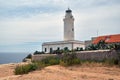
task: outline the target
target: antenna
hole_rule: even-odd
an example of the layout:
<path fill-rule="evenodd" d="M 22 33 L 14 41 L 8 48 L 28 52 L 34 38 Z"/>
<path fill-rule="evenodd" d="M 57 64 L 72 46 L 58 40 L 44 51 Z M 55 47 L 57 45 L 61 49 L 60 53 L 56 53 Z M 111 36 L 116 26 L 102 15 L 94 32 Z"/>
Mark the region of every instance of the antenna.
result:
<path fill-rule="evenodd" d="M 67 5 L 69 11 L 70 9 L 70 7 L 69 2 Z"/>
<path fill-rule="evenodd" d="M 70 7 L 68 5 L 68 10 L 70 10 Z"/>

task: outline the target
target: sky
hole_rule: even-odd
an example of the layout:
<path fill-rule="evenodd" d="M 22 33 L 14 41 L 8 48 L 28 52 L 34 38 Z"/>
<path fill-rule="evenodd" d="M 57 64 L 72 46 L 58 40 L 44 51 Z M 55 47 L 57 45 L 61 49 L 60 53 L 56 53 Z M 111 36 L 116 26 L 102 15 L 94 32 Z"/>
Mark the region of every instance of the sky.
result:
<path fill-rule="evenodd" d="M 31 53 L 37 50 L 41 51 L 43 42 L 58 41 L 64 40 L 63 39 L 63 19 L 65 15 L 65 10 L 69 9 L 67 8 L 69 7 L 72 11 L 72 13 L 75 19 L 74 27 L 75 29 L 75 39 L 81 41 L 90 40 L 92 36 L 93 37 L 104 35 L 116 34 L 120 34 L 120 0 L 0 0 L 0 52 L 24 52 Z"/>

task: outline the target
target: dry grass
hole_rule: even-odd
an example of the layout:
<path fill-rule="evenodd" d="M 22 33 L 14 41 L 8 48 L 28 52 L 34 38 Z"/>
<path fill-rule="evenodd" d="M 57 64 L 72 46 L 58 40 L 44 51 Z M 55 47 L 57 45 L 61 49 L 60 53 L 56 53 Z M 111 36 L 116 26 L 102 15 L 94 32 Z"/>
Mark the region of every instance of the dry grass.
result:
<path fill-rule="evenodd" d="M 28 73 L 30 74 L 20 75 L 14 75 L 13 71 L 16 65 L 17 64 L 5 65 L 0 65 L 0 80 L 120 80 L 120 68 L 118 68 L 115 66 L 109 67 L 101 65 L 103 64 L 98 63 L 94 63 L 88 64 L 90 63 L 84 63 L 83 65 L 79 66 L 79 65 L 67 67 L 63 67 L 58 65 L 54 66 L 50 66 L 43 68 L 45 69 L 35 71 L 33 72 Z"/>

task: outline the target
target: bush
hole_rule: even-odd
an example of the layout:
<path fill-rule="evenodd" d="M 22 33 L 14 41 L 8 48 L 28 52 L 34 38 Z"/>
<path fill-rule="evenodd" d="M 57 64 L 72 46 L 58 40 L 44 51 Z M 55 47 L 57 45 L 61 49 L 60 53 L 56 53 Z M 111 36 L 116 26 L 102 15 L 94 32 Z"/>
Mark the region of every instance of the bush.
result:
<path fill-rule="evenodd" d="M 76 58 L 77 59 L 73 59 L 73 64 L 80 64 L 81 63 L 80 59 Z"/>
<path fill-rule="evenodd" d="M 77 64 L 80 64 L 80 62 L 81 64 L 80 59 L 78 59 L 75 53 L 69 54 L 70 53 L 65 53 L 62 58 L 60 62 L 60 65 L 65 66 L 69 66 Z"/>
<path fill-rule="evenodd" d="M 120 62 L 116 59 L 105 59 L 103 62 L 104 64 L 109 66 L 118 65 L 119 63 Z"/>
<path fill-rule="evenodd" d="M 118 44 L 114 44 L 114 49 L 120 51 L 120 43 Z"/>
<path fill-rule="evenodd" d="M 17 75 L 22 74 L 26 74 L 31 71 L 33 71 L 39 68 L 38 67 L 36 64 L 28 64 L 26 65 L 18 65 L 15 69 L 14 73 Z"/>
<path fill-rule="evenodd" d="M 120 68 L 120 50 L 117 51 L 118 57 L 118 64 Z"/>
<path fill-rule="evenodd" d="M 63 52 L 63 50 L 55 50 L 51 53 L 54 54 L 62 54 Z"/>
<path fill-rule="evenodd" d="M 74 65 L 81 64 L 80 59 L 74 59 L 69 61 L 65 61 L 61 60 L 60 63 L 60 65 L 65 66 L 70 66 Z"/>
<path fill-rule="evenodd" d="M 41 54 L 46 54 L 43 52 L 36 51 L 32 54 L 36 55 Z"/>
<path fill-rule="evenodd" d="M 49 62 L 50 65 L 54 65 L 59 64 L 59 60 L 55 59 L 51 59 Z"/>
<path fill-rule="evenodd" d="M 54 56 L 48 57 L 45 58 L 40 61 L 31 63 L 32 64 L 22 65 L 18 65 L 15 69 L 14 73 L 17 75 L 22 74 L 26 74 L 31 71 L 35 71 L 34 70 L 43 68 L 47 66 L 61 64 L 59 65 L 66 66 L 70 66 L 80 64 L 85 65 L 83 64 L 87 64 L 87 66 L 92 64 L 93 66 L 94 64 L 97 65 L 94 63 L 100 63 L 108 66 L 119 65 L 120 67 L 120 60 L 118 59 L 105 59 L 101 61 L 95 60 L 79 60 L 81 59 L 77 58 L 77 55 L 73 52 L 74 53 L 66 53 L 61 56 L 63 57 L 58 57 Z"/>
<path fill-rule="evenodd" d="M 74 50 L 77 51 L 83 51 L 85 50 L 81 47 L 78 47 Z"/>
<path fill-rule="evenodd" d="M 75 53 L 69 54 L 70 53 L 65 53 L 62 57 L 62 58 L 54 56 L 47 57 L 38 62 L 34 62 L 41 66 L 45 66 L 43 67 L 53 65 L 58 65 L 59 64 L 64 66 L 68 66 L 76 64 L 80 64 L 80 62 L 81 64 L 80 59 L 77 58 Z"/>
<path fill-rule="evenodd" d="M 32 54 L 29 54 L 25 57 L 31 59 L 32 58 Z"/>
<path fill-rule="evenodd" d="M 62 60 L 60 60 L 60 65 L 63 66 L 67 66 L 69 65 Z"/>
<path fill-rule="evenodd" d="M 32 54 L 28 54 L 22 61 L 22 62 L 26 62 L 27 60 L 25 59 L 32 59 Z"/>
<path fill-rule="evenodd" d="M 47 66 L 46 65 L 46 64 L 41 61 L 34 61 L 36 62 L 32 62 L 37 65 L 37 69 L 41 69 Z"/>
<path fill-rule="evenodd" d="M 56 65 L 60 63 L 60 58 L 56 57 L 47 57 L 40 62 L 44 63 L 46 65 Z"/>

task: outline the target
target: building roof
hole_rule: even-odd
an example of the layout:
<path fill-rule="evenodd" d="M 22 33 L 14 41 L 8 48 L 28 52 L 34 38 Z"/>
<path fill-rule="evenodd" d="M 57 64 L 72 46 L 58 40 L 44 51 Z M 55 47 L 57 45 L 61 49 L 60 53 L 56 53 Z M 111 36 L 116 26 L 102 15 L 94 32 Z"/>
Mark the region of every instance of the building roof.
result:
<path fill-rule="evenodd" d="M 84 44 L 84 42 L 76 40 L 70 40 L 68 41 L 62 41 L 50 42 L 46 42 L 41 45 L 53 45 L 66 44 Z"/>
<path fill-rule="evenodd" d="M 116 34 L 114 35 L 110 35 L 100 36 L 93 40 L 92 42 L 93 44 L 97 44 L 100 40 L 103 40 L 107 43 L 120 43 L 120 34 Z"/>

